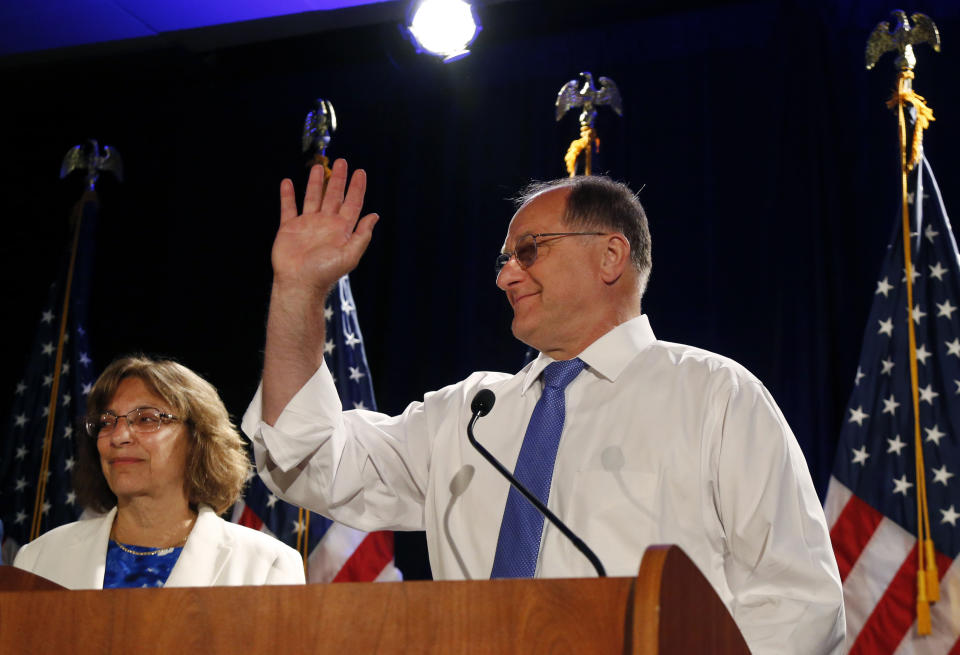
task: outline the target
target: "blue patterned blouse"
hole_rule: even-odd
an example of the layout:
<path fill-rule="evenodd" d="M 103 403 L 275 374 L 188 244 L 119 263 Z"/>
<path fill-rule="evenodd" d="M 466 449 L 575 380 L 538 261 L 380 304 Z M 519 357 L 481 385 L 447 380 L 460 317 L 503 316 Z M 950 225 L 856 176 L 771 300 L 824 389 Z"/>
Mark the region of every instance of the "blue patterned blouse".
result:
<path fill-rule="evenodd" d="M 122 588 L 163 587 L 183 548 L 179 547 L 166 549 L 157 554 L 134 554 L 123 550 L 112 538 L 108 543 L 108 548 L 103 588 Z M 124 544 L 124 547 L 137 552 L 148 552 L 142 547 Z"/>

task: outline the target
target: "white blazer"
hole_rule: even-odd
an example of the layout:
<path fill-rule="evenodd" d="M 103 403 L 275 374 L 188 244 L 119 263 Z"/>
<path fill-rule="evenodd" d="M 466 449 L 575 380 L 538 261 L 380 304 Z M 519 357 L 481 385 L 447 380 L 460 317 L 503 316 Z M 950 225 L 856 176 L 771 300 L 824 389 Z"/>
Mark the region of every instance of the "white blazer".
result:
<path fill-rule="evenodd" d="M 209 506 L 201 505 L 196 522 L 166 583 L 165 587 L 222 586 L 277 584 L 303 584 L 305 580 L 302 559 L 294 549 L 265 534 L 246 527 L 224 521 Z M 102 589 L 109 537 L 117 510 L 115 506 L 105 515 L 60 526 L 22 547 L 17 554 L 14 565 L 71 589 Z"/>

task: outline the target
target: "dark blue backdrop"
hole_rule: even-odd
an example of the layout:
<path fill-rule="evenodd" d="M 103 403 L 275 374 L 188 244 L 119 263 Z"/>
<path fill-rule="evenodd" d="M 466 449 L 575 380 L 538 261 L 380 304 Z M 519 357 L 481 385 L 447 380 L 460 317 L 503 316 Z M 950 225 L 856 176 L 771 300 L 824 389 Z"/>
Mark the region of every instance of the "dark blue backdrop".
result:
<path fill-rule="evenodd" d="M 8 297 L 2 390 L 9 398 L 66 233 L 67 209 L 80 192 L 80 180 L 56 181 L 59 160 L 68 147 L 91 135 L 120 149 L 127 165 L 127 183 L 101 182 L 103 210 L 91 313 L 95 361 L 100 364 L 131 349 L 174 355 L 216 383 L 234 415 L 240 417 L 258 381 L 270 278 L 269 251 L 277 220 L 277 188 L 282 176 L 305 180 L 298 144 L 303 117 L 317 95 L 333 100 L 341 122 L 331 152 L 369 170 L 368 208 L 382 214 L 371 248 L 352 278 L 380 408 L 389 412 L 476 369 L 518 369 L 525 349 L 509 335 L 510 308 L 493 284 L 492 266 L 512 211 L 506 199 L 528 180 L 563 175 L 563 150 L 577 131 L 573 115 L 556 125 L 552 105 L 559 86 L 582 70 L 615 78 L 624 97 L 625 117 L 602 112 L 598 124 L 603 147 L 598 168 L 640 189 L 652 224 L 654 269 L 644 306 L 660 339 L 696 344 L 740 360 L 767 384 L 795 430 L 821 494 L 826 484 L 884 246 L 897 210 L 898 178 L 895 118 L 883 107 L 895 80 L 890 55 L 872 73 L 864 70 L 862 53 L 869 31 L 896 6 L 881 2 L 833 1 L 812 9 L 801 2 L 566 3 L 527 0 L 486 6 L 481 12 L 485 27 L 468 58 L 446 66 L 413 52 L 392 22 L 213 51 L 167 48 L 0 67 L 4 92 L 0 211 L 4 219 L 0 261 Z M 940 0 L 903 8 L 930 14 L 940 26 L 945 52 L 919 47 L 916 87 L 937 115 L 925 144 L 949 207 L 960 207 L 960 93 L 956 84 L 960 5 Z M 401 560 L 412 577 L 423 574 L 416 546 L 400 539 Z"/>

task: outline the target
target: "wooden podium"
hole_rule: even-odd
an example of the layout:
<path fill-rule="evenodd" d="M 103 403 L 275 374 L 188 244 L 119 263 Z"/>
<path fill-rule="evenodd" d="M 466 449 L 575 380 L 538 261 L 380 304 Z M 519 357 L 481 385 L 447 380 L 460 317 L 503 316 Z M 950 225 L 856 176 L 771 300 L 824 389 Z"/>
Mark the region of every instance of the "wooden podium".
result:
<path fill-rule="evenodd" d="M 0 653 L 161 653 L 165 655 L 261 653 L 333 653 L 340 655 L 367 653 L 611 653 L 623 654 L 708 653 L 719 655 L 750 655 L 740 632 L 711 586 L 678 546 L 654 546 L 645 552 L 638 578 L 507 580 L 449 582 L 357 583 L 297 586 L 143 589 L 88 591 L 51 590 L 51 582 L 10 567 L 0 567 Z"/>

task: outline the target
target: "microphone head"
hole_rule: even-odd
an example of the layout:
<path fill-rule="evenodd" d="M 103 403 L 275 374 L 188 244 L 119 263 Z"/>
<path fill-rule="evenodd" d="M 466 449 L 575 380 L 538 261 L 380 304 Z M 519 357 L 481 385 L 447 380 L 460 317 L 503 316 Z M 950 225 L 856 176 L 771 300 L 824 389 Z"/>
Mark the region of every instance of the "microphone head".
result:
<path fill-rule="evenodd" d="M 471 404 L 471 410 L 473 414 L 482 417 L 488 414 L 492 409 L 495 403 L 495 394 L 489 389 L 481 389 L 474 397 Z"/>

